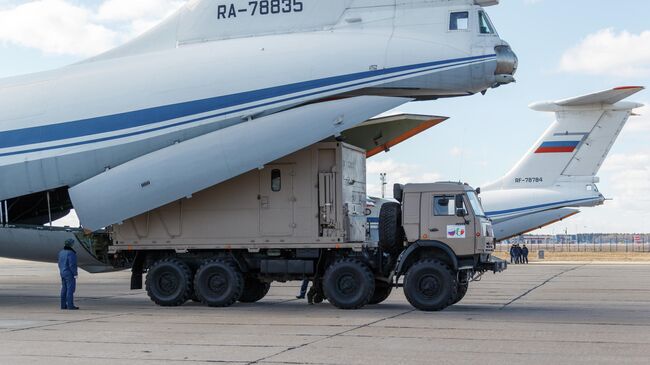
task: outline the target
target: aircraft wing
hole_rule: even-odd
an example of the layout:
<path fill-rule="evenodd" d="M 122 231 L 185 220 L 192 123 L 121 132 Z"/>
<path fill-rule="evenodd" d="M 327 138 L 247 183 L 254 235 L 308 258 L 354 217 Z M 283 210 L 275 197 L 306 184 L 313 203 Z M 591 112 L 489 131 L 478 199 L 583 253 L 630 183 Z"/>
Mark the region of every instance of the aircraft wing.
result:
<path fill-rule="evenodd" d="M 598 104 L 608 104 L 612 105 L 627 98 L 632 95 L 642 91 L 645 87 L 635 86 L 627 86 L 623 87 L 619 87 L 609 90 L 599 92 L 577 97 L 562 100 L 555 102 L 557 105 L 564 106 L 580 106 Z"/>
<path fill-rule="evenodd" d="M 367 151 L 367 157 L 371 157 L 382 152 L 387 151 L 391 148 L 432 127 L 439 124 L 448 119 L 447 117 L 427 115 L 407 114 L 400 114 L 390 116 L 375 118 L 369 120 L 353 128 L 347 130 L 342 133 L 342 137 L 345 142 L 356 146 L 362 148 Z"/>

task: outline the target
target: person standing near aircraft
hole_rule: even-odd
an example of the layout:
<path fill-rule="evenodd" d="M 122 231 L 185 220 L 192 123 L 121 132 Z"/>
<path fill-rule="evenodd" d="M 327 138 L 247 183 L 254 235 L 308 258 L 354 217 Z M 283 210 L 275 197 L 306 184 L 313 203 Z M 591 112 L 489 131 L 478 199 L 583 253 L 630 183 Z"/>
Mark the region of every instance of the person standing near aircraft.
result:
<path fill-rule="evenodd" d="M 516 249 L 514 244 L 513 244 L 510 249 L 510 264 L 515 263 L 515 255 Z"/>
<path fill-rule="evenodd" d="M 60 274 L 62 280 L 61 297 L 61 310 L 78 310 L 79 308 L 74 305 L 74 294 L 76 287 L 76 279 L 78 275 L 77 266 L 77 257 L 76 252 L 73 248 L 75 242 L 72 238 L 65 241 L 64 248 L 59 252 L 58 259 L 58 263 Z"/>
<path fill-rule="evenodd" d="M 528 264 L 528 255 L 529 251 L 525 244 L 524 243 L 522 250 L 522 263 Z"/>

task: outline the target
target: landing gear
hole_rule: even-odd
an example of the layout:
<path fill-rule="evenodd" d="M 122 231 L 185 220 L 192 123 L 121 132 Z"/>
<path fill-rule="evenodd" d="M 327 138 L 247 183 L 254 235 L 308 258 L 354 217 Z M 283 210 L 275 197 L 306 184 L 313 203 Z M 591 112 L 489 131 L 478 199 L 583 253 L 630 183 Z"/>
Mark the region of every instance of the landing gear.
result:
<path fill-rule="evenodd" d="M 180 260 L 173 258 L 165 258 L 154 263 L 149 269 L 146 279 L 146 290 L 148 295 L 152 301 L 161 306 L 179 306 L 186 302 L 192 295 L 192 285 L 191 281 L 192 275 L 190 268 Z"/>
<path fill-rule="evenodd" d="M 374 275 L 366 265 L 358 260 L 347 258 L 342 258 L 336 260 L 327 270 L 323 278 L 323 286 L 325 297 L 335 306 L 342 309 L 357 309 L 362 307 L 368 303 L 375 289 L 375 284 Z"/>
<path fill-rule="evenodd" d="M 262 281 L 256 278 L 252 277 L 246 277 L 244 282 L 244 286 L 243 291 L 239 299 L 240 302 L 245 303 L 253 303 L 258 301 L 265 297 L 270 289 L 270 283 Z"/>
<path fill-rule="evenodd" d="M 440 311 L 452 304 L 457 295 L 458 285 L 455 276 L 446 264 L 434 259 L 423 259 L 413 264 L 408 271 L 404 280 L 404 292 L 408 301 L 416 308 L 425 311 Z"/>
<path fill-rule="evenodd" d="M 221 259 L 207 261 L 200 266 L 196 273 L 194 280 L 194 289 L 198 298 L 204 303 L 212 307 L 226 307 L 231 305 L 241 298 L 244 287 L 244 280 L 242 274 L 238 268 L 229 261 Z"/>

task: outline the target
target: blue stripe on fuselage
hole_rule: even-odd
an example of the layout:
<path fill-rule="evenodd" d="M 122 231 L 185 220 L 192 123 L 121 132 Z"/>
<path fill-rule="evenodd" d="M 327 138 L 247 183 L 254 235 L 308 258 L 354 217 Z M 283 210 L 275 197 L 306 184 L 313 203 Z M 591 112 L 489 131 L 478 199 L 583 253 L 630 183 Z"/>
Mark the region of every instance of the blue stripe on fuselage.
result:
<path fill-rule="evenodd" d="M 498 211 L 486 212 L 486 215 L 491 218 L 494 216 L 524 211 L 532 209 L 545 208 L 551 207 L 556 205 L 565 206 L 568 204 L 583 202 L 594 200 L 598 200 L 600 198 L 586 198 L 582 199 L 579 199 L 559 202 L 543 204 L 525 207 L 511 209 Z"/>
<path fill-rule="evenodd" d="M 369 71 L 314 80 L 206 99 L 187 102 L 117 114 L 43 126 L 0 132 L 0 148 L 7 148 L 74 138 L 144 126 L 189 116 L 297 93 L 348 82 L 421 68 L 443 65 L 453 66 L 449 64 L 462 62 L 469 63 L 493 57 L 496 55 L 479 56 L 396 67 L 377 71 Z M 112 137 L 107 137 L 94 140 L 68 144 L 66 146 L 85 144 L 144 133 L 216 117 L 227 114 L 273 104 L 325 92 L 384 80 L 379 79 L 364 82 L 354 85 L 348 85 L 335 88 L 262 104 L 178 123 L 168 126 Z M 63 146 L 53 146 L 1 154 L 0 156 L 5 156 L 62 147 Z M 412 73 L 424 72 L 429 70 L 419 70 Z M 387 77 L 387 78 L 405 76 L 405 75 Z"/>

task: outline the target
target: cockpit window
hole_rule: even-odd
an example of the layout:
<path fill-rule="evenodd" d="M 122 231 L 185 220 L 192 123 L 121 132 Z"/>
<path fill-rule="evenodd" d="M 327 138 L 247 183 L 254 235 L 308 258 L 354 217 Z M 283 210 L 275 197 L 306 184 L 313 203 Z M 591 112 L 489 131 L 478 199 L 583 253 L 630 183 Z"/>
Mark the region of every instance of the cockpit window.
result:
<path fill-rule="evenodd" d="M 491 23 L 489 18 L 485 12 L 481 11 L 479 13 L 479 32 L 482 34 L 495 34 L 495 30 L 492 24 Z"/>
<path fill-rule="evenodd" d="M 469 26 L 469 12 L 465 11 L 461 12 L 452 12 L 450 15 L 450 23 L 449 30 L 467 30 Z"/>

